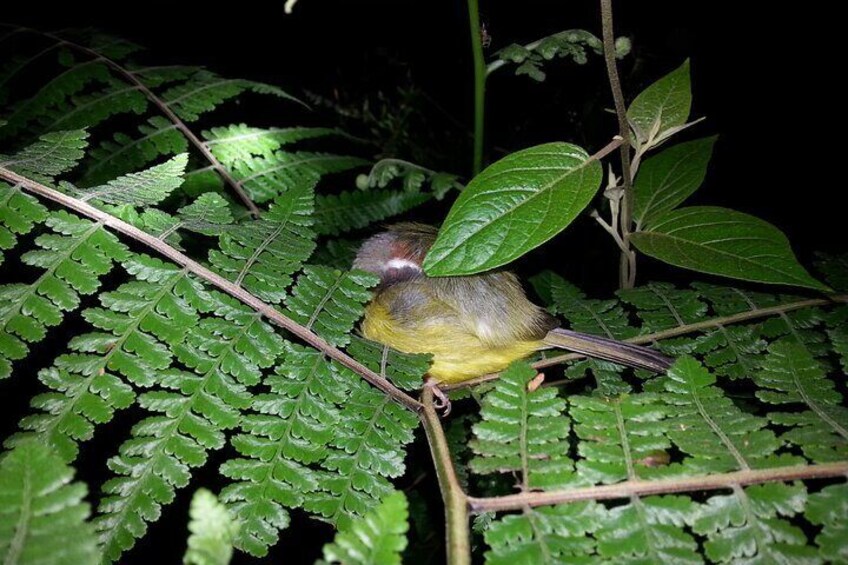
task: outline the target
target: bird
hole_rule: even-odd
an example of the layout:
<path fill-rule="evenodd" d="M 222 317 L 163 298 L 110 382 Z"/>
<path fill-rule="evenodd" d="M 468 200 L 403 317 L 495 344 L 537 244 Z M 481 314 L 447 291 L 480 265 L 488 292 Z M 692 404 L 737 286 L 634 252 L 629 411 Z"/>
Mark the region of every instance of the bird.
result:
<path fill-rule="evenodd" d="M 408 222 L 395 224 L 365 240 L 358 250 L 353 264 L 354 268 L 369 272 L 380 278 L 373 297 L 366 307 L 360 330 L 364 337 L 402 352 L 432 354 L 432 363 L 428 373 L 428 385 L 461 383 L 483 375 L 502 371 L 512 363 L 542 349 L 559 348 L 613 362 L 656 372 L 665 372 L 673 361 L 654 349 L 561 328 L 559 320 L 528 299 L 519 279 L 512 271 L 498 270 L 467 276 L 429 277 L 421 264 L 439 232 L 434 226 Z M 435 393 L 446 402 L 444 395 Z"/>

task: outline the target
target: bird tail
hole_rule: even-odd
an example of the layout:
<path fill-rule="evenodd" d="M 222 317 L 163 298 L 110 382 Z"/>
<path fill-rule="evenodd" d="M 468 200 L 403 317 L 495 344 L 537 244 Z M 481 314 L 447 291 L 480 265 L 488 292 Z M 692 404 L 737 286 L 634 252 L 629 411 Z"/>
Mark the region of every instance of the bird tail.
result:
<path fill-rule="evenodd" d="M 581 333 L 559 328 L 555 328 L 548 333 L 542 341 L 546 344 L 596 358 L 633 367 L 645 369 L 657 372 L 665 372 L 674 361 L 670 358 L 665 356 L 653 349 L 607 338 Z"/>

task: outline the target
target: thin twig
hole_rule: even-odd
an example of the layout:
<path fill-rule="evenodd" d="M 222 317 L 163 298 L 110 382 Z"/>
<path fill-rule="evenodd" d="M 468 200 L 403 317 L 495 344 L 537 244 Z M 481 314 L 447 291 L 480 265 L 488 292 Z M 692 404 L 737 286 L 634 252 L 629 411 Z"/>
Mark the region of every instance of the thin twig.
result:
<path fill-rule="evenodd" d="M 418 401 L 401 391 L 390 382 L 332 345 L 313 332 L 287 317 L 246 290 L 234 284 L 155 237 L 117 218 L 86 203 L 22 176 L 8 169 L 0 167 L 0 178 L 31 192 L 99 222 L 119 233 L 129 237 L 166 257 L 175 263 L 188 269 L 191 273 L 247 305 L 268 319 L 322 352 L 327 356 L 353 371 L 401 404 L 414 411 L 419 411 L 423 407 Z"/>
<path fill-rule="evenodd" d="M 449 565 L 470 565 L 470 556 L 468 499 L 458 480 L 445 434 L 438 414 L 433 404 L 433 392 L 431 387 L 424 387 L 421 398 L 423 407 L 419 415 L 427 437 L 445 508 L 446 540 L 447 561 Z"/>
<path fill-rule="evenodd" d="M 839 294 L 820 299 L 808 299 L 770 307 L 754 309 L 736 314 L 720 317 L 680 326 L 648 334 L 636 336 L 622 341 L 639 345 L 648 344 L 666 339 L 713 328 L 780 314 L 804 308 L 830 305 L 836 303 L 848 303 L 848 294 Z M 544 359 L 532 364 L 534 368 L 539 369 L 585 358 L 585 354 L 569 353 Z M 490 374 L 459 383 L 439 385 L 441 389 L 445 391 L 471 387 L 500 378 L 498 374 Z M 549 385 L 554 383 L 545 383 Z"/>
<path fill-rule="evenodd" d="M 586 487 L 555 491 L 523 493 L 498 497 L 485 498 L 467 497 L 468 503 L 473 513 L 514 510 L 520 509 L 528 506 L 533 507 L 591 500 L 605 500 L 671 493 L 725 489 L 741 486 L 768 482 L 831 478 L 848 474 L 848 461 L 828 463 L 748 470 L 717 474 L 652 480 L 628 480 L 617 484 Z"/>
<path fill-rule="evenodd" d="M 115 61 L 99 53 L 95 50 L 73 42 L 51 33 L 29 28 L 21 28 L 28 32 L 38 34 L 53 40 L 58 43 L 86 54 L 103 63 L 137 88 L 155 106 L 164 114 L 212 166 L 212 167 L 233 190 L 254 218 L 258 218 L 261 211 L 246 193 L 240 183 L 234 179 L 230 173 L 214 155 L 208 146 L 192 132 L 182 119 L 178 117 L 168 104 L 151 91 L 136 75 Z"/>
<path fill-rule="evenodd" d="M 484 139 L 485 101 L 486 73 L 486 66 L 483 51 L 479 17 L 478 0 L 467 0 L 469 23 L 469 32 L 473 59 L 474 81 L 474 131 L 473 164 L 472 172 L 475 177 L 483 168 Z"/>
<path fill-rule="evenodd" d="M 609 82 L 613 97 L 620 135 L 624 141 L 620 148 L 622 168 L 622 186 L 623 190 L 620 220 L 620 229 L 621 237 L 625 244 L 625 249 L 621 252 L 619 275 L 619 284 L 621 288 L 632 288 L 635 282 L 635 255 L 630 252 L 629 236 L 631 229 L 633 208 L 632 189 L 632 176 L 630 158 L 630 131 L 623 94 L 617 68 L 615 54 L 615 41 L 613 25 L 613 16 L 611 0 L 601 0 L 602 32 L 605 60 Z"/>

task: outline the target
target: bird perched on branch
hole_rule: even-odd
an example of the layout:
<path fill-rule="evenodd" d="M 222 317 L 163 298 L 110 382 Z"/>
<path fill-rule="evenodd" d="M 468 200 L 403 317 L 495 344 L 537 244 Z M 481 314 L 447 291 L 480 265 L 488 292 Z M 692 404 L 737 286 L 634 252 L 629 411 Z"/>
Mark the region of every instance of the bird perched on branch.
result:
<path fill-rule="evenodd" d="M 421 265 L 437 234 L 435 227 L 414 223 L 400 223 L 366 240 L 357 253 L 353 267 L 379 275 L 380 283 L 373 300 L 366 308 L 361 330 L 366 338 L 407 353 L 431 353 L 434 359 L 429 372 L 430 384 L 463 382 L 482 375 L 503 370 L 513 361 L 524 358 L 538 350 L 556 347 L 617 363 L 663 373 L 670 365 L 672 360 L 652 349 L 614 340 L 562 329 L 558 320 L 528 300 L 517 277 L 512 272 L 500 271 L 462 277 L 427 277 Z"/>

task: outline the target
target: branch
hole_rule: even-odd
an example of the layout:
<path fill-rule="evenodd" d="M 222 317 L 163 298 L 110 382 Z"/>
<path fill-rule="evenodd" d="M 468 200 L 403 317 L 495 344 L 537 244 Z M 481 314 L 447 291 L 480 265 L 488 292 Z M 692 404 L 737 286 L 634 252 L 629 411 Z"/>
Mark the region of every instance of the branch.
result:
<path fill-rule="evenodd" d="M 605 500 L 671 493 L 710 490 L 717 490 L 759 483 L 808 479 L 821 479 L 848 475 L 848 461 L 821 464 L 790 466 L 765 469 L 739 471 L 727 473 L 655 480 L 628 480 L 617 484 L 586 487 L 555 491 L 522 493 L 498 497 L 484 498 L 468 497 L 468 503 L 473 513 L 522 509 L 528 506 L 532 507 L 590 500 Z"/>
<path fill-rule="evenodd" d="M 622 341 L 639 345 L 649 344 L 654 342 L 717 327 L 780 314 L 804 308 L 830 305 L 836 303 L 848 303 L 848 294 L 837 294 L 821 299 L 808 299 L 770 307 L 758 308 L 735 314 L 702 321 L 648 334 L 633 337 Z M 585 354 L 569 353 L 533 362 L 533 368 L 540 369 L 575 360 L 586 358 Z M 490 374 L 459 383 L 439 385 L 442 390 L 446 391 L 475 386 L 498 378 L 500 374 Z"/>
<path fill-rule="evenodd" d="M 631 252 L 628 237 L 631 229 L 633 208 L 632 189 L 632 175 L 630 159 L 630 129 L 626 114 L 626 107 L 616 64 L 615 53 L 615 43 L 611 0 L 601 0 L 603 49 L 609 82 L 613 97 L 620 135 L 624 141 L 620 148 L 623 186 L 622 207 L 620 219 L 620 232 L 626 248 L 621 254 L 619 276 L 619 284 L 621 288 L 632 288 L 635 282 L 635 255 Z"/>
<path fill-rule="evenodd" d="M 44 32 L 30 28 L 20 28 L 28 32 L 38 34 L 53 40 L 59 45 L 63 45 L 81 52 L 93 57 L 95 61 L 101 61 L 128 82 L 134 85 L 155 106 L 161 111 L 204 157 L 213 166 L 211 166 L 233 190 L 254 218 L 258 218 L 261 211 L 246 193 L 240 183 L 234 179 L 230 173 L 214 155 L 204 142 L 197 137 L 188 127 L 182 119 L 177 116 L 166 102 L 161 99 L 131 72 L 115 61 L 104 56 L 92 49 L 70 41 L 48 32 Z"/>
<path fill-rule="evenodd" d="M 250 293 L 217 274 L 155 237 L 117 218 L 86 203 L 22 176 L 8 169 L 0 167 L 0 178 L 20 187 L 27 191 L 52 201 L 94 220 L 152 249 L 177 264 L 186 268 L 191 273 L 247 305 L 271 321 L 322 352 L 327 356 L 353 371 L 401 404 L 414 411 L 418 411 L 423 407 L 420 403 L 397 388 L 389 381 L 330 344 L 310 330 L 300 325 Z"/>
<path fill-rule="evenodd" d="M 433 404 L 433 392 L 431 387 L 424 387 L 422 393 L 423 408 L 419 413 L 429 444 L 445 508 L 447 563 L 451 565 L 470 565 L 470 551 L 468 517 L 468 498 L 458 481 L 447 441 L 438 415 Z"/>
<path fill-rule="evenodd" d="M 474 79 L 474 120 L 473 177 L 481 171 L 483 162 L 484 140 L 485 98 L 486 74 L 486 68 L 483 51 L 479 15 L 478 0 L 467 0 L 469 23 L 469 29 L 473 59 Z"/>

